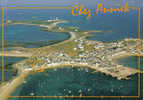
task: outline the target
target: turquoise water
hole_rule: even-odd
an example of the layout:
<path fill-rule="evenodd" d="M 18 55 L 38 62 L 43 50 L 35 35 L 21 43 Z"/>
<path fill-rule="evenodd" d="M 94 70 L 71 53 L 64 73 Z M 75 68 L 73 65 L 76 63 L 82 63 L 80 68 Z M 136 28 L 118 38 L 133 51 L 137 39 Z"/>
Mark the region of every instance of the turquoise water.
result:
<path fill-rule="evenodd" d="M 138 75 L 131 76 L 132 79 L 130 80 L 118 80 L 109 76 L 96 72 L 97 73 L 93 73 L 94 71 L 90 69 L 86 68 L 59 68 L 61 69 L 53 70 L 46 70 L 45 72 L 41 73 L 31 73 L 26 79 L 27 82 L 20 85 L 12 95 L 25 96 L 31 96 L 31 94 L 32 92 L 34 96 L 63 96 L 67 95 L 70 96 L 75 95 L 73 96 L 78 96 L 82 93 L 83 96 L 130 96 L 134 95 L 135 96 L 137 95 L 138 83 Z M 24 98 L 20 98 L 16 100 L 25 100 Z M 33 100 L 33 98 L 29 98 L 28 100 Z M 34 100 L 39 100 L 38 98 L 34 98 Z"/>
<path fill-rule="evenodd" d="M 125 57 L 117 60 L 119 61 L 116 61 L 120 64 L 121 64 L 125 66 L 134 68 L 138 69 L 139 66 L 138 61 L 139 63 L 138 56 L 128 56 L 130 57 Z M 143 70 L 143 57 L 140 57 L 140 65 L 142 72 Z"/>
<path fill-rule="evenodd" d="M 34 93 L 35 95 L 46 96 L 56 95 L 58 96 L 69 95 L 73 95 L 78 96 L 79 94 L 78 90 L 79 91 L 81 89 L 84 96 L 93 95 L 132 95 L 133 92 L 135 96 L 136 94 L 137 96 L 137 76 L 132 76 L 133 80 L 119 81 L 109 76 L 102 75 L 104 74 L 96 73 L 92 74 L 93 71 L 89 69 L 88 68 L 89 72 L 86 72 L 86 70 L 84 68 L 80 70 L 79 68 L 64 68 L 62 69 L 57 69 L 57 71 L 49 70 L 45 71 L 47 72 L 41 73 L 31 74 L 27 79 L 27 83 L 22 85 L 22 90 L 20 93 L 20 95 L 25 95 L 27 96 L 31 94 L 29 93 Z M 130 91 L 127 92 L 126 90 L 129 89 L 130 87 Z M 68 93 L 71 89 L 72 93 Z M 90 89 L 89 93 L 88 90 L 88 89 Z M 126 84 L 129 83 L 131 84 Z"/>
<path fill-rule="evenodd" d="M 21 61 L 25 59 L 27 58 L 25 58 L 11 57 L 5 57 L 4 60 L 4 77 L 5 81 L 6 81 L 10 80 L 13 76 L 17 76 L 16 75 L 17 70 L 12 68 L 12 64 L 17 63 L 15 62 Z M 2 59 L 0 56 L 0 69 L 1 67 L 0 72 L 0 78 L 2 74 Z M 0 79 L 0 84 L 1 82 L 1 77 Z"/>

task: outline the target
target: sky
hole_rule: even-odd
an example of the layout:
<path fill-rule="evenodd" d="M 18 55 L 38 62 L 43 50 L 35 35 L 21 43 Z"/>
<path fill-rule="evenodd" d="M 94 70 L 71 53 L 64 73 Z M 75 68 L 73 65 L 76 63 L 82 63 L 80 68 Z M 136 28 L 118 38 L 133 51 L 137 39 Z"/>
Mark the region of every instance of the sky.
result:
<path fill-rule="evenodd" d="M 0 5 L 1 3 L 1 6 L 15 6 L 13 7 L 18 6 L 72 6 L 76 4 L 85 4 L 83 5 L 93 7 L 97 5 L 97 3 L 101 2 L 102 3 L 106 6 L 109 7 L 113 6 L 117 4 L 125 4 L 126 1 L 127 3 L 128 1 L 129 5 L 134 6 L 143 7 L 143 0 L 0 0 L 1 1 Z"/>

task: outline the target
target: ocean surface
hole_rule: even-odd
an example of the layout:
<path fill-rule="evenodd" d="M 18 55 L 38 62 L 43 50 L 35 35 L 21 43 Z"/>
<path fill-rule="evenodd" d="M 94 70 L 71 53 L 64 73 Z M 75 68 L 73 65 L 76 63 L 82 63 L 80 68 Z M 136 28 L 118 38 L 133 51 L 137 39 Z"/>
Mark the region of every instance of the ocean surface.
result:
<path fill-rule="evenodd" d="M 43 30 L 44 29 L 37 26 L 27 25 L 9 25 L 6 27 L 5 38 L 5 47 L 10 47 L 21 46 L 27 48 L 37 48 L 45 46 L 52 44 L 68 39 L 71 36 L 67 33 L 53 32 L 47 32 Z"/>
<path fill-rule="evenodd" d="M 125 58 L 118 59 L 117 63 L 118 63 L 127 67 L 131 67 L 134 68 L 139 69 L 139 65 L 140 67 L 140 71 L 141 69 L 143 72 L 143 56 L 140 57 L 140 64 L 139 64 L 139 60 L 138 56 L 129 56 L 127 57 L 123 57 Z"/>
<path fill-rule="evenodd" d="M 71 69 L 73 68 L 62 68 L 64 69 L 51 70 L 47 70 L 43 73 L 31 73 L 31 75 L 26 78 L 26 83 L 21 84 L 12 95 L 22 96 L 37 95 L 45 96 L 46 95 L 61 95 L 81 95 L 80 89 L 82 91 L 82 95 L 88 96 L 89 95 L 105 96 L 116 95 L 128 96 L 137 95 L 138 81 L 138 75 L 131 76 L 132 80 L 118 80 L 109 76 L 99 73 L 93 73 L 93 70 L 89 69 L 83 69 L 81 70 L 77 68 Z M 71 10 L 47 10 L 49 9 L 41 10 L 29 10 L 31 9 L 23 10 L 18 9 L 16 10 L 11 9 L 7 10 L 7 14 L 5 14 L 5 20 L 41 20 L 56 19 L 56 18 L 69 21 L 69 23 L 59 24 L 58 26 L 68 27 L 71 26 L 78 27 L 83 30 L 102 30 L 102 33 L 93 33 L 87 38 L 91 40 L 96 40 L 106 42 L 110 42 L 127 38 L 138 38 L 138 25 L 137 21 L 138 21 L 137 11 L 135 9 L 129 13 L 125 14 L 115 14 L 111 15 L 109 14 L 101 15 L 97 15 L 93 14 L 91 19 L 87 20 L 85 16 L 72 16 Z M 68 39 L 69 35 L 66 33 L 47 32 L 42 30 L 42 28 L 36 26 L 22 25 L 5 25 L 5 44 L 7 47 L 20 46 L 31 48 L 36 48 L 51 44 Z M 134 65 L 129 65 L 129 68 L 133 66 L 137 68 L 136 58 L 130 58 L 124 62 L 136 62 L 132 64 Z M 102 100 L 142 100 L 140 99 L 134 99 L 128 98 L 123 99 L 119 98 L 115 98 L 111 99 L 106 98 Z M 26 100 L 47 100 L 47 98 L 26 98 Z M 25 100 L 25 98 L 11 98 L 8 100 Z M 5 77 L 11 77 L 11 73 L 7 73 Z M 56 98 L 62 100 L 69 99 L 73 98 Z M 89 100 L 89 98 L 81 98 L 85 100 Z M 97 98 L 91 99 L 94 100 L 101 100 Z M 53 100 L 53 97 L 48 99 Z M 74 98 L 74 99 L 79 100 L 79 98 Z"/>
<path fill-rule="evenodd" d="M 92 35 L 87 38 L 91 40 L 96 40 L 106 42 L 110 42 L 127 38 L 138 38 L 138 15 L 137 10 L 130 10 L 132 11 L 127 13 L 107 14 L 102 14 L 96 15 L 94 9 L 92 8 L 91 7 L 92 13 L 93 11 L 92 16 L 89 20 L 86 20 L 86 16 L 73 16 L 71 13 L 71 9 L 57 10 L 59 9 L 44 9 L 40 10 L 36 9 L 37 10 L 27 9 L 9 9 L 6 11 L 4 11 L 8 13 L 6 14 L 5 15 L 5 23 L 7 19 L 8 20 L 43 20 L 54 19 L 59 18 L 57 19 L 66 20 L 70 22 L 68 23 L 62 23 L 57 26 L 60 26 L 67 27 L 71 26 L 78 27 L 82 30 L 100 30 L 103 32 L 99 33 L 92 33 L 90 34 Z M 49 45 L 49 41 L 47 40 L 60 41 L 64 40 L 68 38 L 68 36 L 64 34 L 62 34 L 47 32 L 47 36 L 46 37 L 46 32 L 42 31 L 42 29 L 35 26 L 17 25 L 10 25 L 6 26 L 5 24 L 5 34 L 9 34 L 5 36 L 7 36 L 6 38 L 10 38 L 8 37 L 10 35 L 14 36 L 11 38 L 15 39 L 15 41 L 19 42 L 18 40 L 22 38 L 20 37 L 25 37 L 25 41 L 29 42 L 34 44 L 35 43 L 40 41 L 45 42 Z M 28 32 L 30 36 L 28 38 Z M 36 40 L 37 38 L 37 42 L 33 41 Z M 34 39 L 29 39 L 32 38 Z"/>
<path fill-rule="evenodd" d="M 82 94 L 82 96 L 134 96 L 132 95 L 137 96 L 138 86 L 138 75 L 135 75 L 131 76 L 131 80 L 118 80 L 115 78 L 113 78 L 110 76 L 105 75 L 98 72 L 93 72 L 95 71 L 87 68 L 74 68 L 68 67 L 70 68 L 61 68 L 53 70 L 46 70 L 45 72 L 41 73 L 31 73 L 25 80 L 25 82 L 20 85 L 15 91 L 12 95 L 15 96 L 40 96 L 63 96 L 67 95 L 70 96 L 75 95 L 73 96 L 78 96 Z M 27 100 L 39 100 L 39 98 L 30 98 Z M 16 98 L 18 99 L 13 99 L 16 100 L 26 100 L 23 98 Z M 93 100 L 97 100 L 99 99 L 95 99 Z M 109 100 L 107 99 L 106 99 L 104 100 Z"/>

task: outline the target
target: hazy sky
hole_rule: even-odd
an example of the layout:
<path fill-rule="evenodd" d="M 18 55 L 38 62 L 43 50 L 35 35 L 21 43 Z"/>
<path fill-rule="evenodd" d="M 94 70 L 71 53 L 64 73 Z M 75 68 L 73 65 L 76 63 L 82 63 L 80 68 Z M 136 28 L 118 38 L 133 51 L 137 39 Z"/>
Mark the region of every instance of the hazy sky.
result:
<path fill-rule="evenodd" d="M 1 1 L 1 5 L 6 6 L 73 6 L 75 4 L 84 4 L 84 5 L 93 7 L 97 5 L 98 2 L 102 2 L 105 6 L 111 6 L 117 4 L 124 4 L 126 2 L 130 2 L 128 3 L 132 6 L 136 6 L 143 7 L 143 0 L 0 0 Z"/>

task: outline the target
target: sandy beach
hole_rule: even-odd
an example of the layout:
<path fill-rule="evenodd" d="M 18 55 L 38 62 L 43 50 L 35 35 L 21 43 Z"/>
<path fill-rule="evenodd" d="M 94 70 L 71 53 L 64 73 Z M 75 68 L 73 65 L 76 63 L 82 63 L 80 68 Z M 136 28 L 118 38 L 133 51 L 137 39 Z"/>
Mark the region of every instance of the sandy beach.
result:
<path fill-rule="evenodd" d="M 31 55 L 31 53 L 20 52 L 16 51 L 7 51 L 8 52 L 4 53 L 4 56 L 15 57 L 30 57 Z M 0 52 L 0 56 L 3 56 L 2 52 L 1 54 Z"/>
<path fill-rule="evenodd" d="M 121 52 L 120 52 L 112 56 L 112 60 L 116 62 L 118 60 L 125 57 L 134 56 L 139 56 L 138 54 L 132 54 L 125 51 Z M 143 57 L 143 54 L 140 54 L 141 57 L 142 55 Z"/>
<path fill-rule="evenodd" d="M 29 75 L 30 71 L 23 71 L 22 73 L 13 80 L 11 82 L 7 82 L 2 88 L 1 86 L 2 90 L 1 92 L 3 92 L 0 94 L 4 94 L 2 95 L 4 96 L 0 95 L 0 100 L 7 100 L 11 93 L 24 81 L 25 77 L 27 77 Z"/>

